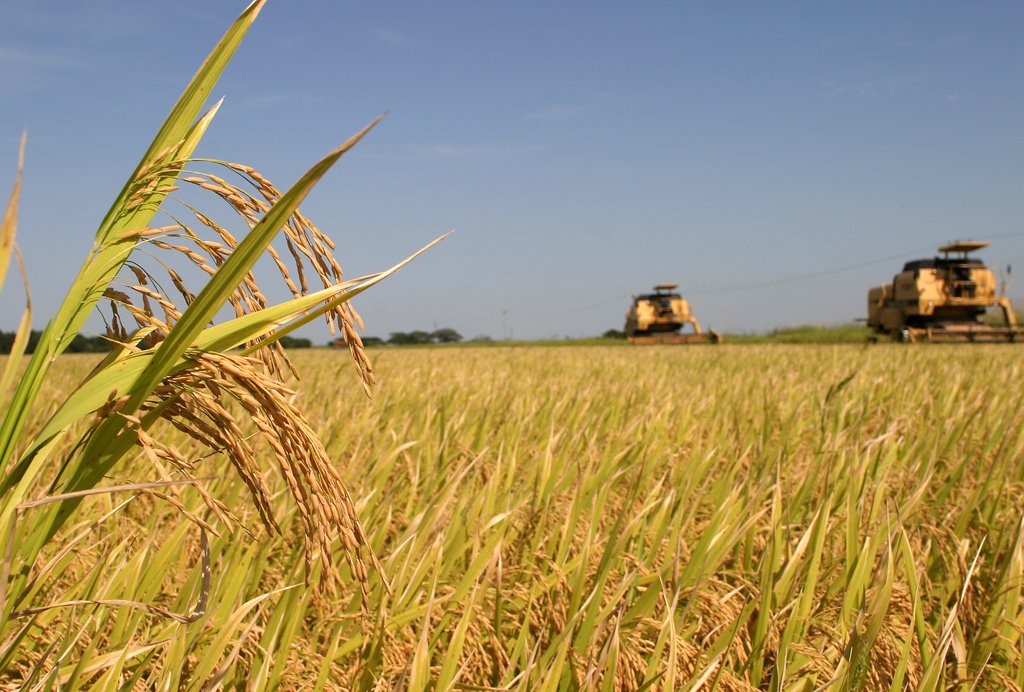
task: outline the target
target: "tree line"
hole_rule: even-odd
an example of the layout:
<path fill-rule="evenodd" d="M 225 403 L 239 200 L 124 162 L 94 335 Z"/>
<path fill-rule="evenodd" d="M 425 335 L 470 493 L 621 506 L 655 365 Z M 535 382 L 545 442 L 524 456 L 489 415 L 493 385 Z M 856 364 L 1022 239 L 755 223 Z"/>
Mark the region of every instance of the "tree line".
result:
<path fill-rule="evenodd" d="M 392 332 L 387 340 L 373 336 L 365 336 L 360 339 L 365 346 L 394 345 L 415 345 L 459 343 L 463 340 L 462 334 L 451 328 L 442 328 L 430 332 L 419 330 L 408 332 Z M 344 340 L 339 338 L 329 342 L 327 346 L 336 347 L 345 346 Z"/>
<path fill-rule="evenodd" d="M 429 332 L 416 330 L 409 332 L 392 332 L 388 338 L 387 343 L 397 345 L 444 343 L 456 343 L 462 341 L 463 337 L 456 330 L 449 328 L 442 328 Z"/>
<path fill-rule="evenodd" d="M 111 351 L 114 345 L 103 336 L 88 336 L 78 333 L 66 350 L 71 353 L 102 353 Z M 0 355 L 10 354 L 16 336 L 16 332 L 7 332 L 0 330 Z M 310 339 L 285 336 L 280 341 L 285 348 L 308 348 L 312 346 Z M 26 348 L 26 353 L 33 353 L 42 334 L 41 330 L 32 330 L 30 334 Z"/>
<path fill-rule="evenodd" d="M 99 336 L 86 336 L 78 333 L 72 340 L 66 351 L 73 353 L 100 353 L 112 350 L 112 344 L 104 338 Z M 16 336 L 16 332 L 7 332 L 0 330 L 0 354 L 10 354 Z M 38 343 L 42 333 L 40 330 L 32 330 L 27 341 L 26 352 L 33 353 Z"/>
<path fill-rule="evenodd" d="M 419 330 L 408 332 L 392 332 L 387 340 L 377 337 L 369 336 L 362 338 L 364 345 L 381 345 L 385 344 L 400 345 L 447 344 L 460 342 L 464 339 L 461 334 L 452 328 L 442 328 L 430 332 Z M 114 346 L 103 336 L 88 336 L 78 333 L 66 350 L 71 353 L 101 353 L 110 351 Z M 288 349 L 307 348 L 313 346 L 310 339 L 286 336 L 281 338 L 281 344 Z M 10 354 L 16 336 L 15 332 L 7 332 L 0 330 L 0 355 Z M 43 332 L 34 329 L 30 334 L 26 348 L 26 353 L 33 353 Z M 344 346 L 343 340 L 330 341 L 329 346 Z"/>

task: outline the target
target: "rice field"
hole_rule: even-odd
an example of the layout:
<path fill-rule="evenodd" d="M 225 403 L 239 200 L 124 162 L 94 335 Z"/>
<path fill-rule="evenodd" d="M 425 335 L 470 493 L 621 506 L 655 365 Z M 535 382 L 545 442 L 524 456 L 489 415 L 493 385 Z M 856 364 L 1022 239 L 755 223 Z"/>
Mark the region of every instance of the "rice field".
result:
<path fill-rule="evenodd" d="M 294 394 L 339 474 L 380 568 L 368 564 L 364 583 L 341 540 L 309 557 L 304 542 L 310 517 L 295 508 L 286 476 L 263 437 L 251 438 L 279 534 L 272 531 L 228 460 L 163 422 L 149 431 L 196 463 L 197 482 L 138 488 L 176 477 L 165 461 L 139 447 L 114 468 L 100 485 L 136 484 L 127 490 L 89 495 L 45 548 L 0 638 L 0 684 L 45 689 L 512 689 L 516 690 L 767 689 L 1021 689 L 1024 685 L 1024 394 L 1020 348 L 1010 346 L 725 345 L 716 347 L 601 347 L 389 348 L 370 351 L 378 386 L 372 401 L 364 397 L 349 358 L 331 350 L 292 353 L 300 379 Z M 62 356 L 39 397 L 53 405 L 97 363 L 93 357 Z M 319 581 L 328 562 L 341 578 L 333 592 Z M 229 522 L 210 511 L 205 493 L 231 511 Z M 19 526 L 31 525 L 37 506 L 19 512 Z"/>
<path fill-rule="evenodd" d="M 0 688 L 42 690 L 375 689 L 379 690 L 998 689 L 1024 688 L 1024 480 L 1020 358 L 1018 348 L 743 344 L 698 348 L 595 346 L 381 349 L 368 359 L 350 300 L 417 256 L 360 279 L 343 279 L 333 241 L 298 210 L 312 187 L 381 120 L 376 117 L 283 190 L 248 165 L 198 157 L 195 152 L 220 106 L 206 99 L 264 4 L 256 0 L 235 19 L 192 77 L 96 231 L 94 243 L 55 314 L 38 317 L 15 240 L 26 139 L 22 137 L 12 193 L 0 221 L 0 287 L 13 266 L 21 273 L 25 305 L 8 356 L 0 366 Z M 345 336 L 350 351 L 283 352 L 279 339 L 319 318 Z M 104 356 L 61 355 L 98 309 L 113 350 Z M 263 293 L 253 269 L 265 254 L 279 288 Z M 47 323 L 30 357 L 22 357 L 39 322 Z M 210 202 L 209 214 L 192 203 L 192 192 Z M 282 287 L 292 297 L 271 304 Z"/>

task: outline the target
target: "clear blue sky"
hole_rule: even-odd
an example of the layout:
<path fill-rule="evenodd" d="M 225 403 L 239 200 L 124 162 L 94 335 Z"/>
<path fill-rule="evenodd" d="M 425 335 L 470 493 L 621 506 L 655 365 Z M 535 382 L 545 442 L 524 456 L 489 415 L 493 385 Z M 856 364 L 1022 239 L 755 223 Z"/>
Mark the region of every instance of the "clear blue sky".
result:
<path fill-rule="evenodd" d="M 450 228 L 456 235 L 356 303 L 371 335 L 448 326 L 466 335 L 502 336 L 504 318 L 516 338 L 593 335 L 620 326 L 631 295 L 660 282 L 678 282 L 703 323 L 721 330 L 760 330 L 788 324 L 844 322 L 863 315 L 867 288 L 890 278 L 902 262 L 955 238 L 993 239 L 984 260 L 1024 268 L 1024 3 L 1015 2 L 372 2 L 270 0 L 214 93 L 227 99 L 198 154 L 249 163 L 285 188 L 318 158 L 385 109 L 391 115 L 313 191 L 303 210 L 338 241 L 342 265 L 350 277 L 381 269 Z M 228 1 L 62 3 L 0 0 L 0 195 L 10 190 L 21 129 L 30 132 L 19 237 L 29 267 L 38 324 L 57 304 L 91 243 L 95 228 L 187 80 L 244 3 Z M 22 304 L 19 287 L 10 280 L 0 300 L 0 328 L 13 329 Z M 864 263 L 829 277 L 761 284 Z M 322 342 L 327 330 L 308 328 L 305 335 Z M 1024 296 L 1024 278 L 1011 286 L 1011 297 Z"/>

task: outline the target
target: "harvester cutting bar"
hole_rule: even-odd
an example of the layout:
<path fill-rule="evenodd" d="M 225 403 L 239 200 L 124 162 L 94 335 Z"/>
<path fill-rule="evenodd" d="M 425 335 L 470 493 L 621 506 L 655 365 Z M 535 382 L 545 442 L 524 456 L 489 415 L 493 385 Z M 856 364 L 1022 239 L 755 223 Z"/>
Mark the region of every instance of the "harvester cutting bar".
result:
<path fill-rule="evenodd" d="M 1006 343 L 1019 342 L 1024 343 L 1024 330 L 1016 328 L 999 328 L 981 324 L 951 324 L 927 327 L 907 328 L 902 333 L 904 340 L 912 342 L 949 343 Z"/>
<path fill-rule="evenodd" d="M 721 335 L 717 332 L 713 330 L 709 330 L 709 332 L 697 334 L 689 333 L 685 334 L 671 333 L 635 334 L 628 337 L 629 344 L 649 345 L 658 344 L 716 344 L 722 341 Z"/>

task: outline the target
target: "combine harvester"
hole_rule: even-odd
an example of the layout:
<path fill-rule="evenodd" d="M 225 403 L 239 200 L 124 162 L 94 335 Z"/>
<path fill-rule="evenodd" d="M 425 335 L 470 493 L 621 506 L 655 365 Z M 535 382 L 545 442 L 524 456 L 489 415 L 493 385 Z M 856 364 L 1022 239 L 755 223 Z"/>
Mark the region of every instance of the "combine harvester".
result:
<path fill-rule="evenodd" d="M 938 248 L 943 257 L 908 261 L 901 272 L 895 276 L 891 283 L 869 289 L 867 325 L 876 333 L 886 335 L 903 342 L 1007 342 L 1024 341 L 1024 333 L 1018 328 L 1010 300 L 997 294 L 995 276 L 981 261 L 968 255 L 987 246 L 987 242 L 962 241 Z M 993 326 L 983 321 L 986 311 L 997 304 L 1003 312 L 1004 327 Z"/>
<path fill-rule="evenodd" d="M 722 340 L 720 335 L 712 329 L 704 333 L 696 319 L 692 316 L 688 302 L 677 293 L 673 292 L 678 284 L 661 284 L 654 287 L 654 293 L 635 296 L 626 317 L 625 333 L 630 344 L 675 344 L 718 343 Z M 694 332 L 685 334 L 680 331 L 687 324 L 693 325 Z"/>

